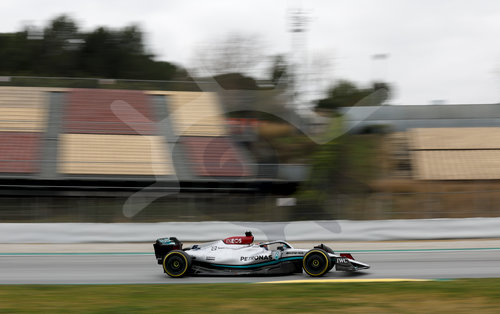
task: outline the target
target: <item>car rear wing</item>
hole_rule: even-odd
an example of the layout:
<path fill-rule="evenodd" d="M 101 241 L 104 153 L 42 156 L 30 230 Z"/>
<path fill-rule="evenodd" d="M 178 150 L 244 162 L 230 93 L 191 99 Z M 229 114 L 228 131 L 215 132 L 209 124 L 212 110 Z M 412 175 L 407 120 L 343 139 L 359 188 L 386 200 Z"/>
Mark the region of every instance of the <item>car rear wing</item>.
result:
<path fill-rule="evenodd" d="M 173 250 L 182 250 L 183 243 L 180 241 L 175 237 L 164 237 L 166 238 L 161 238 L 157 239 L 153 245 L 155 253 L 155 256 L 157 260 L 158 264 L 162 264 L 164 256 L 169 252 Z"/>

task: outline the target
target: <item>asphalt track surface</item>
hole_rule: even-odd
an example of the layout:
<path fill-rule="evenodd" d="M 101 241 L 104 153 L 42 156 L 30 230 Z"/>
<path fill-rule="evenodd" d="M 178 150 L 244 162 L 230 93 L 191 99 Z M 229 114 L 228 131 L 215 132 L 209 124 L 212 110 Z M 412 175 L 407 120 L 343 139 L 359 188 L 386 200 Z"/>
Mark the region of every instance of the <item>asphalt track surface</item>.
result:
<path fill-rule="evenodd" d="M 260 282 L 291 280 L 313 280 L 320 281 L 326 279 L 382 279 L 387 278 L 420 279 L 486 278 L 495 277 L 500 277 L 500 248 L 465 248 L 463 249 L 448 249 L 366 250 L 353 253 L 354 257 L 371 265 L 371 269 L 353 274 L 333 271 L 321 278 L 311 278 L 304 274 L 273 277 L 187 277 L 176 279 L 170 278 L 163 273 L 161 266 L 157 264 L 153 253 L 41 253 L 37 254 L 23 253 L 0 253 L 0 284 L 167 284 L 190 283 L 227 283 Z"/>

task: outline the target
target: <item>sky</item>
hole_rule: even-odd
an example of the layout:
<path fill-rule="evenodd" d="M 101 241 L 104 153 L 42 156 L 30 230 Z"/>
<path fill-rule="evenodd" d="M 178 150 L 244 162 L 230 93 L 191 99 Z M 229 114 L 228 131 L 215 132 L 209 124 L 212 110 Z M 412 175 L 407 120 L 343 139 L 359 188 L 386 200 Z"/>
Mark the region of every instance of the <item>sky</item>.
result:
<path fill-rule="evenodd" d="M 395 88 L 390 104 L 402 105 L 490 103 L 500 103 L 500 1 L 496 0 L 411 0 L 312 0 L 308 1 L 292 0 L 142 0 L 95 0 L 75 1 L 53 0 L 1 0 L 0 5 L 0 32 L 14 32 L 29 24 L 41 27 L 58 15 L 67 14 L 77 21 L 81 29 L 90 30 L 98 26 L 118 28 L 137 23 L 145 33 L 149 50 L 161 60 L 177 63 L 189 69 L 193 66 L 203 44 L 227 38 L 231 33 L 258 38 L 266 55 L 283 54 L 291 55 L 302 63 L 302 69 L 324 89 L 339 79 L 351 80 L 362 86 L 367 86 L 374 80 L 385 80 Z M 294 42 L 290 32 L 289 12 L 299 8 L 308 14 L 308 26 L 299 43 Z M 373 55 L 383 55 L 377 59 Z"/>

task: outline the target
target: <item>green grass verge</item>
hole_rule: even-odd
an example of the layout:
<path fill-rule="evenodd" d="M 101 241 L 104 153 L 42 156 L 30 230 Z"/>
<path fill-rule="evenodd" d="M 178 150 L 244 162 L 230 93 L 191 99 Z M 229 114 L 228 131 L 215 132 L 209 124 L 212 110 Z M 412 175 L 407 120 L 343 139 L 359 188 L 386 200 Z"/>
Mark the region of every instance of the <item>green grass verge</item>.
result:
<path fill-rule="evenodd" d="M 473 311 L 484 313 L 500 313 L 500 279 L 469 279 L 464 280 L 424 282 L 372 283 L 271 284 L 186 284 L 164 285 L 29 285 L 8 285 L 0 286 L 0 312 L 13 313 L 31 312 L 68 313 L 206 313 L 210 312 L 227 313 L 305 312 L 310 313 L 340 312 L 349 313 L 462 313 Z"/>

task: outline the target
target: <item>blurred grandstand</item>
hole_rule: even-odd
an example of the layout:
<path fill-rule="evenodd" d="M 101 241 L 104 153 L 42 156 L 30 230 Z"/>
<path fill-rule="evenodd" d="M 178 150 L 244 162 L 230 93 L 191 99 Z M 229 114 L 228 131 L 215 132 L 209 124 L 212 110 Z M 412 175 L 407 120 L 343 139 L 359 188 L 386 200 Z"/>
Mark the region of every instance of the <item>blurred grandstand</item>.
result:
<path fill-rule="evenodd" d="M 378 212 L 371 213 L 379 217 L 398 218 L 499 216 L 498 206 L 500 199 L 500 104 L 478 104 L 473 105 L 390 106 L 343 108 L 346 125 L 352 134 L 369 134 L 379 136 L 383 141 L 379 155 L 380 165 L 378 178 L 372 181 L 373 192 L 367 199 Z"/>
<path fill-rule="evenodd" d="M 256 139 L 256 119 L 226 119 L 217 94 L 209 92 L 112 89 L 106 81 L 103 89 L 45 87 L 0 86 L 0 179 L 2 183 L 0 217 L 6 220 L 90 220 L 109 221 L 120 220 L 121 207 L 129 196 L 145 187 L 156 184 L 146 190 L 154 199 L 166 191 L 180 192 L 152 203 L 138 220 L 174 218 L 179 219 L 211 217 L 216 214 L 223 218 L 239 217 L 245 212 L 255 216 L 260 210 L 249 210 L 257 205 L 255 195 L 287 195 L 294 191 L 298 182 L 305 179 L 302 168 L 293 165 L 287 168 L 278 164 L 259 164 L 247 148 L 248 142 Z M 113 104 L 117 101 L 129 107 L 129 111 L 113 111 Z"/>
<path fill-rule="evenodd" d="M 13 77 L 0 83 L 0 200 L 0 218 L 5 221 L 77 221 L 252 220 L 269 221 L 301 219 L 371 219 L 498 216 L 497 204 L 500 200 L 500 144 L 499 140 L 500 105 L 394 106 L 342 108 L 346 134 L 326 145 L 318 145 L 296 130 L 304 126 L 319 126 L 302 119 L 280 99 L 281 91 L 269 89 L 247 90 L 228 90 L 213 86 L 193 87 L 193 82 L 174 82 L 82 79 L 26 78 Z M 123 217 L 122 206 L 137 191 L 155 200 L 132 218 Z M 87 87 L 92 80 L 98 88 L 79 88 L 77 82 Z M 28 81 L 44 87 L 12 86 L 27 85 Z M 212 84 L 206 80 L 198 84 Z"/>

